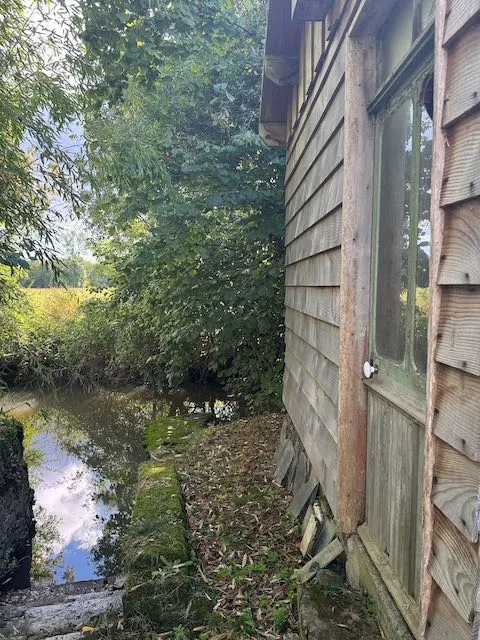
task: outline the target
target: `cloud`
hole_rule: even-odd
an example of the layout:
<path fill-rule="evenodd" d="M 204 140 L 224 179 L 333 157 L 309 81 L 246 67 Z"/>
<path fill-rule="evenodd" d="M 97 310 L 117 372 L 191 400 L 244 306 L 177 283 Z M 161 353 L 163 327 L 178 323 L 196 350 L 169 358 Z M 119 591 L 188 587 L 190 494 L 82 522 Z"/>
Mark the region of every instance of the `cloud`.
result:
<path fill-rule="evenodd" d="M 102 532 L 101 507 L 92 498 L 94 494 L 94 485 L 92 476 L 87 467 L 80 462 L 74 460 L 62 452 L 58 450 L 59 457 L 54 462 L 55 468 L 44 468 L 36 485 L 35 496 L 36 504 L 55 517 L 61 542 L 56 543 L 55 553 L 61 552 L 68 544 L 75 543 L 80 549 L 89 550 L 98 542 Z"/>

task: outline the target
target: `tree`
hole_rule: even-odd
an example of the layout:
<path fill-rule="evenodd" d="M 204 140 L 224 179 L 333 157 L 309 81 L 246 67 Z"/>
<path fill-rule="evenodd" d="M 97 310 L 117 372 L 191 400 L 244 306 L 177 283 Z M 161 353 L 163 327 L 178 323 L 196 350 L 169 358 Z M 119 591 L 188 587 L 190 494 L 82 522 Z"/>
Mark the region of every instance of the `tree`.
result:
<path fill-rule="evenodd" d="M 61 27 L 66 18 L 67 10 L 60 1 L 52 2 L 40 0 L 29 6 L 21 0 L 0 0 L 0 66 L 2 70 L 0 81 L 0 152 L 2 160 L 0 167 L 0 265 L 28 267 L 27 261 L 34 259 L 53 264 L 55 260 L 53 241 L 55 224 L 60 216 L 60 199 L 71 200 L 74 195 L 75 163 L 68 148 L 69 140 L 65 141 L 65 132 L 75 115 L 74 93 L 69 87 L 70 73 L 65 52 L 73 49 L 66 29 Z M 0 277 L 0 292 L 5 290 L 6 280 Z"/>
<path fill-rule="evenodd" d="M 86 58 L 91 73 L 85 120 L 91 186 L 90 214 L 103 237 L 102 258 L 116 268 L 114 302 L 118 343 L 114 350 L 136 365 L 148 381 L 175 386 L 188 377 L 203 381 L 214 374 L 248 397 L 258 407 L 278 403 L 282 365 L 283 287 L 283 160 L 279 152 L 265 148 L 256 132 L 263 47 L 265 3 L 258 1 L 194 1 L 157 4 L 140 0 L 117 0 L 106 5 L 88 0 L 81 0 Z"/>

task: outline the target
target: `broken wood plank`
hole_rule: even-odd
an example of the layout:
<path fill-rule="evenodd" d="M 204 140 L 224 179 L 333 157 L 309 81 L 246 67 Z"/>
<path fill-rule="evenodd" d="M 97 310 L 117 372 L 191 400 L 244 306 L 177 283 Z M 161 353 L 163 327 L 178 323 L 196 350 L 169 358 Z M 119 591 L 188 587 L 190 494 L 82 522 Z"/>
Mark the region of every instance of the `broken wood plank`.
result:
<path fill-rule="evenodd" d="M 305 484 L 298 490 L 289 507 L 289 511 L 296 517 L 300 515 L 311 498 L 312 494 L 318 490 L 319 482 L 313 473 L 311 473 L 309 478 Z"/>
<path fill-rule="evenodd" d="M 329 518 L 325 518 L 321 527 L 319 530 L 313 546 L 313 554 L 316 555 L 329 545 L 336 536 L 337 534 L 337 528 L 336 524 L 334 520 Z"/>
<path fill-rule="evenodd" d="M 317 534 L 318 524 L 316 517 L 312 511 L 305 529 L 302 539 L 300 543 L 300 550 L 303 557 L 310 555 L 314 545 Z"/>
<path fill-rule="evenodd" d="M 287 474 L 294 457 L 294 448 L 291 440 L 286 440 L 283 445 L 283 447 L 279 457 L 274 477 L 275 482 L 281 484 Z"/>
<path fill-rule="evenodd" d="M 343 551 L 343 546 L 339 539 L 335 538 L 329 545 L 316 555 L 306 564 L 302 568 L 296 572 L 296 580 L 301 584 L 310 580 L 320 570 L 326 567 L 338 557 Z"/>

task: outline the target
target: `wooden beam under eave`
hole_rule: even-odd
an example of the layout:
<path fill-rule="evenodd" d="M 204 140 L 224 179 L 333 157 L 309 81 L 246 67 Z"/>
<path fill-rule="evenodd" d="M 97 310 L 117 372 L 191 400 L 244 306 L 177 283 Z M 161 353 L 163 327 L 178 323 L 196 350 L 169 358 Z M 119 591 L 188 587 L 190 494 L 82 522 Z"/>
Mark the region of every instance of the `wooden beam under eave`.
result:
<path fill-rule="evenodd" d="M 277 85 L 280 86 L 295 85 L 298 79 L 299 63 L 298 56 L 271 54 L 265 54 L 264 71 L 265 76 Z"/>
<path fill-rule="evenodd" d="M 265 123 L 261 122 L 259 125 L 259 134 L 268 147 L 286 147 L 287 127 L 286 123 Z"/>
<path fill-rule="evenodd" d="M 292 19 L 298 21 L 320 21 L 324 20 L 328 12 L 334 4 L 334 0 L 292 0 L 291 11 Z"/>

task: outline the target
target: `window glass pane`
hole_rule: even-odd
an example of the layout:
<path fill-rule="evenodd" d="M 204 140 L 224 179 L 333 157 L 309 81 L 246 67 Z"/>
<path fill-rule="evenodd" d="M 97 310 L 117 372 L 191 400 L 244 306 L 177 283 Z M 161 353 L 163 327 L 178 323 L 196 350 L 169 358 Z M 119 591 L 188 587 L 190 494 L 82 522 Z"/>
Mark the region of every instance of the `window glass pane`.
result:
<path fill-rule="evenodd" d="M 377 281 L 376 344 L 378 354 L 399 362 L 403 360 L 405 348 L 409 234 L 410 220 L 410 206 L 412 163 L 412 130 L 413 108 L 409 99 L 400 105 L 386 117 L 383 127 L 380 157 L 381 164 L 379 189 L 380 193 L 378 264 Z"/>
<path fill-rule="evenodd" d="M 379 84 L 383 83 L 393 72 L 398 65 L 411 48 L 413 35 L 413 18 L 414 14 L 413 5 L 413 0 L 400 0 L 395 6 L 384 26 L 380 38 L 380 46 L 379 50 L 381 63 L 381 70 L 379 74 Z"/>
<path fill-rule="evenodd" d="M 418 372 L 426 373 L 427 357 L 427 339 L 429 292 L 429 266 L 431 235 L 430 214 L 432 151 L 433 129 L 432 119 L 426 109 L 430 110 L 428 104 L 422 107 L 420 153 L 419 207 L 419 220 L 417 234 L 417 259 L 416 282 L 415 326 L 414 343 L 414 359 Z"/>

